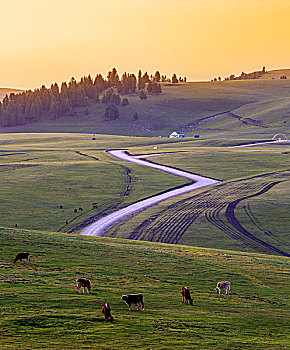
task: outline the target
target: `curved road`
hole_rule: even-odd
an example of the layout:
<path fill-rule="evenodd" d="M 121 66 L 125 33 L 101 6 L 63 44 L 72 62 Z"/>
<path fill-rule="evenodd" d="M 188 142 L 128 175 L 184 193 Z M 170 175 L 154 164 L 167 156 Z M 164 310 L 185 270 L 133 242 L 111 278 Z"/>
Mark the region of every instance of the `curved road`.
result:
<path fill-rule="evenodd" d="M 127 217 L 138 213 L 158 203 L 173 197 L 179 196 L 183 194 L 191 192 L 197 189 L 218 183 L 219 181 L 193 174 L 188 172 L 162 165 L 152 163 L 141 158 L 147 157 L 149 155 L 137 156 L 133 156 L 124 150 L 111 150 L 113 151 L 108 151 L 108 153 L 122 160 L 154 168 L 174 175 L 186 178 L 192 181 L 192 183 L 181 187 L 141 201 L 130 205 L 128 207 L 121 209 L 102 218 L 90 225 L 80 232 L 81 235 L 100 236 L 107 230 L 115 224 L 121 221 Z"/>

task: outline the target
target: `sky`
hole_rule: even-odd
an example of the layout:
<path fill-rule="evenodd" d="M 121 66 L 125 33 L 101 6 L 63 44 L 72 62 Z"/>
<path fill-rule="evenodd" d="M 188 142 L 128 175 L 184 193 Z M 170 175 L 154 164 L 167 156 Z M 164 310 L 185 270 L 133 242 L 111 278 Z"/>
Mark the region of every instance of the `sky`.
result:
<path fill-rule="evenodd" d="M 1 15 L 0 20 L 1 35 L 0 48 L 0 87 L 31 89 L 56 82 L 68 81 L 72 76 L 78 80 L 81 76 L 100 73 L 105 76 L 115 66 L 121 76 L 124 71 L 137 74 L 139 69 L 155 74 L 156 69 L 170 77 L 175 73 L 191 81 L 208 80 L 218 76 L 225 77 L 231 74 L 239 75 L 242 71 L 249 72 L 262 69 L 263 65 L 268 69 L 290 68 L 290 0 L 12 0 L 0 0 Z"/>

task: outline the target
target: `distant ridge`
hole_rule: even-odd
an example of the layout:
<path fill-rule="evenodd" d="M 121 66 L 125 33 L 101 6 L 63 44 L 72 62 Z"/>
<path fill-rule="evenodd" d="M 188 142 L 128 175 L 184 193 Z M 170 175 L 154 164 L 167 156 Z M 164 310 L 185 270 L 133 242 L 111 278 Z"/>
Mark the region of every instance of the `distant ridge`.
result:
<path fill-rule="evenodd" d="M 277 70 L 271 70 L 269 71 L 261 77 L 258 79 L 262 80 L 279 79 L 284 76 L 286 76 L 288 80 L 289 78 L 290 80 L 290 69 L 279 69 Z"/>
<path fill-rule="evenodd" d="M 0 101 L 3 101 L 1 100 L 5 97 L 6 93 L 8 95 L 11 93 L 20 93 L 24 91 L 25 90 L 10 88 L 0 88 Z"/>
<path fill-rule="evenodd" d="M 232 74 L 224 79 L 225 81 L 232 80 L 271 80 L 278 79 L 285 80 L 290 79 L 290 69 L 280 69 L 267 71 L 265 66 L 260 70 L 259 70 L 251 72 L 245 73 L 247 72 L 242 72 L 241 74 L 237 76 L 234 74 Z M 221 81 L 221 77 L 216 78 L 212 79 L 212 81 Z"/>

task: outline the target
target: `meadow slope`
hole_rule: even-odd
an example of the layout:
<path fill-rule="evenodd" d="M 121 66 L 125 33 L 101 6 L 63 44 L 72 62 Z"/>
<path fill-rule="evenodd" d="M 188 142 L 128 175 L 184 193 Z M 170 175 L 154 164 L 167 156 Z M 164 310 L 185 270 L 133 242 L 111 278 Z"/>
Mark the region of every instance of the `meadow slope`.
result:
<path fill-rule="evenodd" d="M 73 235 L 0 228 L 1 282 L 0 299 L 1 311 L 0 329 L 1 349 L 61 349 L 65 348 L 110 349 L 114 348 L 123 349 L 217 349 L 222 341 L 223 349 L 286 349 L 289 344 L 289 317 L 288 290 L 289 258 L 238 252 L 104 238 L 95 238 Z M 145 312 L 128 311 L 128 307 L 121 300 L 122 293 L 144 293 Z M 93 287 L 91 295 L 78 295 L 75 288 L 75 279 L 81 276 L 90 277 Z M 229 280 L 231 284 L 231 296 L 216 295 L 214 288 L 218 280 Z M 18 251 L 28 251 L 33 255 L 30 264 L 22 263 L 13 264 L 13 259 Z M 103 302 L 107 302 L 111 305 L 114 324 L 106 324 L 101 313 Z M 185 285 L 190 288 L 193 299 L 193 306 L 182 304 L 180 289 Z"/>
<path fill-rule="evenodd" d="M 77 108 L 75 116 L 65 116 L 51 120 L 47 117 L 43 117 L 39 121 L 14 127 L 0 127 L 0 133 L 13 132 L 39 132 L 93 133 L 113 135 L 148 136 L 167 136 L 173 131 L 182 132 L 191 137 L 194 133 L 211 134 L 229 134 L 234 132 L 236 138 L 247 135 L 264 135 L 264 137 L 271 137 L 277 132 L 289 132 L 289 115 L 288 110 L 290 91 L 290 79 L 282 80 L 277 79 L 273 80 L 253 80 L 210 82 L 196 82 L 182 83 L 177 85 L 163 84 L 161 95 L 148 95 L 148 100 L 142 100 L 136 95 L 125 95 L 129 101 L 129 105 L 124 107 L 118 106 L 120 118 L 112 122 L 104 122 L 105 105 L 100 102 L 91 104 L 87 112 L 85 108 Z M 138 112 L 139 119 L 134 122 L 133 113 Z M 256 113 L 258 107 L 260 114 Z M 242 115 L 239 115 L 240 107 Z M 272 104 L 271 109 L 267 108 Z"/>

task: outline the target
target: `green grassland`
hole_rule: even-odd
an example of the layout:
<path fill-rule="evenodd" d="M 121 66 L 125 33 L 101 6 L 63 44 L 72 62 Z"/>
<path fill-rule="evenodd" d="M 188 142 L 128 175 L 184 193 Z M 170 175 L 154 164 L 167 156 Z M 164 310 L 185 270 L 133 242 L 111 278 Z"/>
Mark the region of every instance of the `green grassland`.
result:
<path fill-rule="evenodd" d="M 172 152 L 149 157 L 151 161 L 175 167 L 182 165 L 182 169 L 205 176 L 221 180 L 223 183 L 164 202 L 122 222 L 107 231 L 106 236 L 172 243 L 178 243 L 197 246 L 232 249 L 233 250 L 266 252 L 265 247 L 249 239 L 230 224 L 226 211 L 228 205 L 237 199 L 242 200 L 235 209 L 235 215 L 244 229 L 259 239 L 289 254 L 288 228 L 289 220 L 287 213 L 290 204 L 288 195 L 289 183 L 289 145 L 265 145 L 252 148 L 200 147 L 190 148 L 189 144 L 183 143 L 182 152 L 177 154 L 179 148 L 164 145 L 160 146 L 159 152 Z M 133 152 L 142 153 L 141 148 L 136 148 Z"/>
<path fill-rule="evenodd" d="M 139 239 L 183 244 L 213 248 L 261 252 L 275 254 L 279 251 L 269 250 L 248 240 L 229 225 L 226 215 L 227 205 L 240 198 L 241 202 L 235 209 L 235 215 L 243 228 L 268 244 L 285 252 L 289 252 L 287 245 L 287 208 L 289 204 L 287 193 L 289 182 L 289 146 L 280 144 L 242 148 L 222 147 L 238 141 L 226 138 L 217 140 L 210 138 L 198 140 L 189 139 L 175 140 L 164 138 L 149 138 L 95 135 L 95 141 L 89 134 L 2 134 L 0 147 L 1 177 L 0 190 L 1 226 L 13 227 L 51 231 L 78 232 L 85 226 L 103 216 L 137 201 L 187 183 L 187 180 L 152 169 L 118 160 L 104 151 L 109 148 L 128 148 L 132 154 L 142 154 L 159 153 L 149 159 L 158 163 L 180 168 L 190 172 L 224 181 L 221 185 L 215 186 L 164 202 L 114 226 L 106 235 L 113 237 Z M 260 196 L 255 195 L 272 183 L 276 184 Z M 218 215 L 218 222 L 213 222 L 212 215 Z M 264 174 L 278 173 L 265 179 Z M 93 208 L 92 203 L 97 203 L 98 208 Z M 155 145 L 159 146 L 158 150 L 153 149 Z M 248 196 L 252 197 L 244 200 Z"/>
<path fill-rule="evenodd" d="M 93 238 L 64 234 L 46 233 L 0 228 L 1 270 L 1 316 L 0 325 L 1 349 L 117 349 L 218 349 L 222 345 L 222 349 L 286 349 L 289 344 L 289 306 L 287 302 L 288 289 L 289 259 L 282 257 L 171 245 L 104 238 Z M 144 293 L 145 312 L 128 311 L 128 307 L 120 300 L 123 293 Z M 93 288 L 91 295 L 78 295 L 75 288 L 75 279 L 81 276 L 90 278 Z M 216 295 L 214 289 L 218 280 L 229 280 L 231 284 L 231 296 Z M 13 259 L 18 251 L 29 251 L 33 256 L 29 265 L 18 262 L 14 266 Z M 180 289 L 185 285 L 190 288 L 193 299 L 193 306 L 182 304 Z M 114 324 L 106 324 L 100 309 L 105 301 L 111 306 Z"/>
<path fill-rule="evenodd" d="M 113 135 L 150 136 L 168 136 L 173 130 L 185 132 L 188 137 L 199 131 L 203 135 L 209 134 L 230 135 L 234 132 L 235 138 L 246 137 L 255 134 L 264 137 L 271 137 L 277 132 L 289 132 L 289 115 L 288 111 L 290 91 L 290 80 L 246 80 L 244 81 L 203 82 L 182 83 L 176 86 L 164 85 L 162 94 L 153 96 L 148 94 L 148 100 L 140 100 L 137 95 L 126 95 L 130 104 L 125 107 L 118 107 L 120 112 L 120 118 L 113 122 L 104 122 L 104 115 L 105 105 L 100 102 L 89 106 L 89 115 L 85 115 L 85 108 L 78 108 L 75 116 L 64 116 L 55 120 L 40 119 L 39 121 L 22 126 L 12 127 L 4 127 L 0 129 L 2 133 L 11 132 L 54 132 L 93 133 Z M 210 119 L 204 120 L 206 118 L 226 111 L 234 111 L 238 116 L 240 112 L 244 122 L 227 114 Z M 245 123 L 246 118 L 257 120 L 265 124 L 266 128 L 252 123 Z M 134 123 L 133 116 L 136 111 L 140 119 Z"/>
<path fill-rule="evenodd" d="M 150 139 L 116 138 L 103 136 L 97 137 L 97 140 L 91 140 L 91 136 L 85 135 L 70 136 L 66 135 L 29 135 L 7 134 L 1 136 L 0 157 L 0 170 L 1 174 L 0 191 L 1 226 L 12 227 L 16 224 L 21 228 L 54 231 L 62 230 L 68 232 L 91 217 L 97 218 L 114 210 L 119 209 L 144 197 L 153 195 L 160 192 L 185 183 L 183 179 L 162 173 L 162 178 L 159 171 L 144 168 L 133 164 L 128 166 L 106 154 L 104 150 L 111 147 L 117 148 L 121 146 L 139 145 L 143 143 L 147 144 L 155 141 Z M 93 209 L 92 203 L 97 203 L 98 208 Z"/>
<path fill-rule="evenodd" d="M 0 325 L 1 349 L 177 349 L 216 349 L 222 347 L 226 349 L 286 349 L 289 344 L 289 308 L 287 303 L 289 259 L 281 254 L 290 252 L 287 237 L 289 222 L 289 144 L 259 145 L 249 148 L 231 148 L 232 145 L 268 139 L 278 132 L 289 133 L 289 109 L 290 81 L 286 80 L 269 80 L 188 83 L 177 86 L 163 86 L 163 93 L 142 101 L 136 96 L 129 96 L 130 106 L 120 108 L 121 118 L 115 122 L 103 122 L 104 107 L 101 103 L 90 106 L 88 116 L 79 108 L 76 116 L 0 129 L 0 250 L 1 316 Z M 110 229 L 104 238 L 86 237 L 66 232 L 78 233 L 84 225 L 107 214 L 137 201 L 184 184 L 189 181 L 159 171 L 113 158 L 106 149 L 127 149 L 133 154 L 157 154 L 149 160 L 220 180 L 219 184 L 163 202 L 121 222 Z M 144 293 L 145 312 L 131 311 L 121 300 L 122 293 Z M 93 289 L 91 295 L 79 296 L 75 289 L 75 279 L 81 276 L 91 278 Z M 214 288 L 218 280 L 231 280 L 232 293 L 229 297 L 215 295 Z M 30 264 L 11 263 L 18 251 L 29 251 L 33 256 Z M 180 291 L 185 284 L 192 292 L 194 306 L 182 305 Z M 109 302 L 115 321 L 107 325 L 101 312 L 103 302 Z M 176 140 L 165 137 L 174 130 L 185 132 L 186 138 Z M 134 123 L 132 116 L 137 110 L 140 120 Z M 201 133 L 201 139 L 192 138 L 195 133 Z M 220 113 L 217 117 L 204 119 Z"/>

